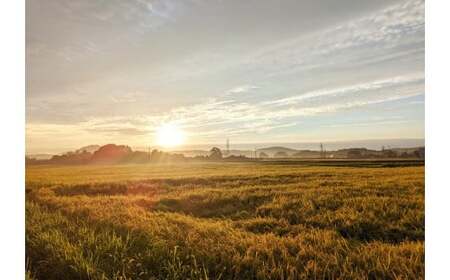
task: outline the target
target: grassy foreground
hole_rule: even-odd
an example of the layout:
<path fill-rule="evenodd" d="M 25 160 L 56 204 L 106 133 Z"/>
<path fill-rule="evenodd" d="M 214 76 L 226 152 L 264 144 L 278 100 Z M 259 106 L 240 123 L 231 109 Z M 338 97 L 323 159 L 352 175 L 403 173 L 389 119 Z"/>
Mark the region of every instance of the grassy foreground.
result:
<path fill-rule="evenodd" d="M 29 166 L 26 171 L 26 244 L 28 279 L 424 279 L 424 166 L 395 167 L 342 165 L 338 166 L 320 166 L 313 164 L 231 163 L 211 164 L 98 166 Z"/>

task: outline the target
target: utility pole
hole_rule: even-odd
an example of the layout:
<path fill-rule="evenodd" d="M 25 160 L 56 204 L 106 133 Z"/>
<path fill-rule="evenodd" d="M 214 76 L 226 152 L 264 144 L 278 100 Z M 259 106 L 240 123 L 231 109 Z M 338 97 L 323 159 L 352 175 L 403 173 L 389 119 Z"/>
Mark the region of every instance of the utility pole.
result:
<path fill-rule="evenodd" d="M 324 144 L 320 143 L 320 155 L 322 159 L 324 156 L 324 150 L 323 145 Z"/>
<path fill-rule="evenodd" d="M 230 148 L 229 142 L 229 138 L 227 138 L 226 141 L 226 152 L 228 156 L 230 152 L 229 148 Z"/>

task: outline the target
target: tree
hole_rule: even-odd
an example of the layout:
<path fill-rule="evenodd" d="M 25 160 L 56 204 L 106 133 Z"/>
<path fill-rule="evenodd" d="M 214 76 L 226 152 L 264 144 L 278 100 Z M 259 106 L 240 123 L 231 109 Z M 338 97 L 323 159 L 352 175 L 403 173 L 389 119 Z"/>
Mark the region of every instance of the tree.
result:
<path fill-rule="evenodd" d="M 210 151 L 210 153 L 209 158 L 213 160 L 221 160 L 223 156 L 222 153 L 220 149 L 216 147 L 213 147 Z"/>
<path fill-rule="evenodd" d="M 395 152 L 392 150 L 386 150 L 386 149 L 382 152 L 383 156 L 383 157 L 388 158 L 395 158 L 397 156 L 396 152 Z"/>
<path fill-rule="evenodd" d="M 90 160 L 93 163 L 118 163 L 121 161 L 130 154 L 132 153 L 132 149 L 130 147 L 123 145 L 108 144 L 101 147 L 96 151 L 93 154 Z"/>
<path fill-rule="evenodd" d="M 264 152 L 260 152 L 259 154 L 259 158 L 269 158 L 269 156 Z"/>
<path fill-rule="evenodd" d="M 355 149 L 350 149 L 347 154 L 348 158 L 362 158 L 363 156 L 361 150 Z"/>
<path fill-rule="evenodd" d="M 151 162 L 159 162 L 161 160 L 162 156 L 162 152 L 156 149 L 153 149 L 150 155 L 150 158 Z"/>
<path fill-rule="evenodd" d="M 414 151 L 414 155 L 418 158 L 422 159 L 425 158 L 425 149 L 424 147 L 420 147 L 420 148 Z"/>

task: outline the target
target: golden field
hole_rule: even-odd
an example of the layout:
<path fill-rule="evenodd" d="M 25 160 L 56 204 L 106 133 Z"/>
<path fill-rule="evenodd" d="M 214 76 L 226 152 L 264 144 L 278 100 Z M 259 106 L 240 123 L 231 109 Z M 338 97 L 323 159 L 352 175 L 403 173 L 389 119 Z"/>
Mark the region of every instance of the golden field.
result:
<path fill-rule="evenodd" d="M 156 164 L 105 166 L 26 166 L 26 237 L 27 277 L 31 279 L 424 279 L 424 164 L 410 164 L 354 163 L 350 162 L 325 164 L 300 162 Z"/>

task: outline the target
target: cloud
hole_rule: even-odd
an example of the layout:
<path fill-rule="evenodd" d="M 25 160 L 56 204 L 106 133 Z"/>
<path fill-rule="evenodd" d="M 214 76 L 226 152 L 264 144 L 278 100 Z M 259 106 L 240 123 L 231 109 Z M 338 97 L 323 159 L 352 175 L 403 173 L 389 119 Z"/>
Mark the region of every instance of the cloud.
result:
<path fill-rule="evenodd" d="M 282 134 L 273 132 L 292 128 L 301 123 L 310 122 L 310 118 L 317 116 L 328 115 L 363 107 L 405 99 L 424 94 L 419 91 L 410 91 L 387 96 L 372 96 L 368 98 L 358 98 L 350 102 L 339 102 L 315 106 L 290 106 L 286 107 L 268 106 L 260 103 L 252 105 L 244 103 L 232 102 L 208 102 L 204 104 L 186 107 L 182 110 L 175 110 L 162 114 L 139 116 L 122 116 L 111 118 L 99 118 L 74 124 L 54 125 L 27 123 L 27 142 L 32 141 L 41 144 L 41 149 L 34 144 L 34 149 L 44 150 L 56 142 L 67 147 L 77 147 L 81 145 L 92 143 L 106 143 L 115 142 L 138 146 L 153 143 L 157 127 L 164 123 L 171 122 L 177 122 L 188 134 L 188 139 L 191 143 L 212 142 L 220 141 L 224 136 L 244 139 L 250 135 L 264 135 L 264 141 L 268 140 L 268 135 L 275 135 L 280 138 Z M 399 124 L 392 122 L 385 125 Z"/>
<path fill-rule="evenodd" d="M 411 120 L 404 119 L 400 120 L 394 119 L 386 119 L 384 120 L 373 121 L 365 122 L 357 122 L 343 123 L 329 124 L 324 126 L 327 127 L 334 128 L 355 127 L 371 127 L 383 125 L 387 125 L 402 124 L 411 122 Z"/>
<path fill-rule="evenodd" d="M 144 92 L 140 92 L 136 91 L 135 92 L 131 92 L 119 95 L 114 95 L 110 97 L 113 103 L 117 103 L 121 104 L 126 103 L 134 103 L 136 102 L 146 94 Z"/>
<path fill-rule="evenodd" d="M 205 102 L 196 105 L 179 107 L 165 113 L 148 115 L 132 116 L 120 116 L 112 118 L 94 118 L 87 121 L 78 123 L 75 127 L 93 134 L 102 134 L 112 136 L 149 136 L 154 135 L 155 129 L 163 123 L 175 122 L 186 130 L 193 133 L 192 137 L 219 138 L 225 135 L 233 135 L 255 133 L 266 133 L 273 130 L 294 126 L 300 121 L 304 121 L 309 117 L 339 112 L 372 105 L 400 100 L 416 96 L 423 95 L 423 79 L 419 73 L 404 76 L 400 76 L 385 80 L 368 81 L 364 83 L 352 84 L 341 88 L 327 89 L 303 93 L 297 96 L 253 103 L 242 102 L 238 100 L 216 99 L 210 99 Z M 27 133 L 35 134 L 42 130 L 33 130 L 35 125 L 31 124 Z M 309 99 L 323 98 L 328 97 L 316 103 L 304 102 Z M 60 131 L 64 126 L 55 126 Z M 329 98 L 332 94 L 335 98 Z"/>
<path fill-rule="evenodd" d="M 330 117 L 345 118 L 346 113 L 358 108 L 367 113 L 376 105 L 424 95 L 424 0 L 396 1 L 393 5 L 375 4 L 363 12 L 353 5 L 345 16 L 324 13 L 335 18 L 316 28 L 307 28 L 308 19 L 297 21 L 298 17 L 286 18 L 292 25 L 282 34 L 269 33 L 261 27 L 256 30 L 235 30 L 221 23 L 211 12 L 228 5 L 199 0 L 182 2 L 169 0 L 99 1 L 43 1 L 45 8 L 31 0 L 29 10 L 32 16 L 27 29 L 27 137 L 44 139 L 46 133 L 57 142 L 73 141 L 66 134 L 76 135 L 85 139 L 117 139 L 126 143 L 133 141 L 150 142 L 155 128 L 163 123 L 175 121 L 196 139 L 220 139 L 225 134 L 246 136 L 265 132 L 271 137 L 278 137 L 285 128 L 297 133 L 301 123 L 313 123 Z M 239 28 L 250 18 L 236 16 L 234 24 Z M 387 118 L 394 113 L 380 110 L 375 113 Z M 420 101 L 409 101 L 404 108 L 421 105 Z M 260 26 L 267 26 L 263 18 L 259 18 Z M 84 89 L 82 94 L 77 90 L 78 86 Z"/>
<path fill-rule="evenodd" d="M 330 67 L 351 67 L 361 63 L 371 64 L 379 62 L 389 56 L 391 59 L 424 45 L 425 22 L 424 17 L 424 0 L 415 0 L 411 1 L 403 1 L 383 9 L 320 31 L 306 35 L 302 34 L 297 37 L 288 39 L 260 49 L 253 55 L 247 58 L 244 64 L 249 68 L 245 72 L 250 72 L 251 67 L 254 71 L 267 73 L 265 78 L 285 74 L 314 69 L 323 69 L 328 72 Z"/>
<path fill-rule="evenodd" d="M 235 94 L 246 93 L 260 88 L 258 86 L 250 85 L 243 85 L 234 88 L 228 91 L 229 94 Z"/>
<path fill-rule="evenodd" d="M 347 94 L 361 94 L 365 92 L 379 90 L 385 90 L 399 86 L 416 85 L 420 85 L 424 83 L 424 73 L 415 73 L 407 76 L 399 76 L 391 78 L 356 84 L 344 87 L 318 90 L 308 92 L 298 95 L 271 101 L 265 102 L 265 104 L 282 106 L 294 104 L 305 100 L 310 99 L 321 97 L 342 95 Z"/>
<path fill-rule="evenodd" d="M 102 133 L 112 136 L 117 135 L 126 135 L 131 136 L 142 135 L 146 135 L 150 132 L 148 130 L 136 128 L 137 127 L 118 127 L 104 128 L 94 127 L 92 128 L 86 128 L 86 131 L 91 132 L 93 132 L 97 134 Z"/>
<path fill-rule="evenodd" d="M 227 91 L 225 95 L 228 96 L 235 94 L 239 94 L 248 93 L 256 90 L 260 88 L 260 87 L 252 85 L 244 85 L 236 87 L 235 87 Z"/>

